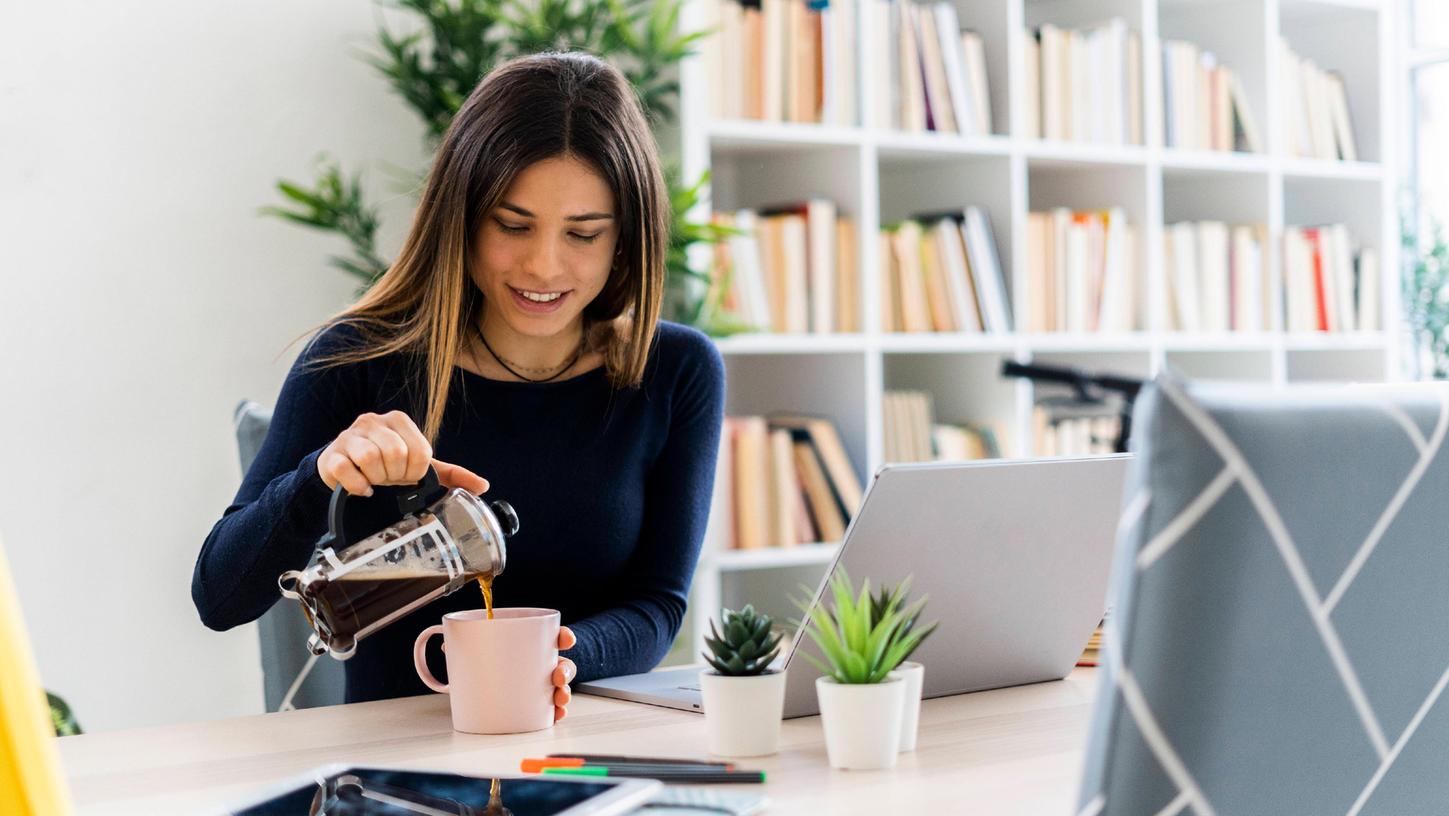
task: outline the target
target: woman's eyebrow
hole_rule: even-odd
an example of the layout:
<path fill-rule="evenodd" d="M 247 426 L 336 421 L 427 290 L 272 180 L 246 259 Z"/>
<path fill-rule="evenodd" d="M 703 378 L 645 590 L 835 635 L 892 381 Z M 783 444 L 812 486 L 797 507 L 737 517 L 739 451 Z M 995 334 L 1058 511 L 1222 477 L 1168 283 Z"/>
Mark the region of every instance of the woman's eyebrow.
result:
<path fill-rule="evenodd" d="M 594 212 L 577 215 L 567 216 L 565 220 L 573 222 L 600 220 L 611 220 L 614 215 L 602 212 Z M 499 205 L 505 209 L 512 211 L 524 217 L 534 217 L 533 213 L 515 204 L 507 202 L 503 202 Z"/>

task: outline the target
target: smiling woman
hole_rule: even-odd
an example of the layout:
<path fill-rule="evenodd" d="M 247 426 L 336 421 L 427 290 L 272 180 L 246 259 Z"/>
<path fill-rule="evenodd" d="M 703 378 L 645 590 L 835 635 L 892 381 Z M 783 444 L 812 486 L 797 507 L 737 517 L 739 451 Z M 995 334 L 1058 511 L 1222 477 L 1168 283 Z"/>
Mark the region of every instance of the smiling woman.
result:
<path fill-rule="evenodd" d="M 256 619 L 277 600 L 277 575 L 304 567 L 326 525 L 327 498 L 336 486 L 368 499 L 349 503 L 348 537 L 370 533 L 396 518 L 390 495 L 434 466 L 443 483 L 478 493 L 488 490 L 511 503 L 522 521 L 494 590 L 496 605 L 557 608 L 566 627 L 555 677 L 557 717 L 569 701 L 568 681 L 648 671 L 664 656 L 679 628 L 706 521 L 723 414 L 724 368 L 714 344 L 693 329 L 659 321 L 670 206 L 652 137 L 632 88 L 617 70 L 589 55 L 548 53 L 513 60 L 490 72 L 465 102 L 442 141 L 412 226 L 396 262 L 357 304 L 326 323 L 313 337 L 284 383 L 267 437 L 236 496 L 204 541 L 193 573 L 192 596 L 205 625 L 222 630 Z M 416 635 L 448 612 L 480 607 L 479 590 L 470 584 L 361 641 L 345 668 L 349 702 L 426 692 L 411 665 Z M 436 641 L 425 658 L 435 677 L 446 677 Z"/>
<path fill-rule="evenodd" d="M 604 289 L 614 265 L 617 233 L 613 212 L 613 194 L 606 180 L 580 159 L 572 156 L 540 160 L 521 171 L 475 238 L 476 251 L 470 270 L 473 282 L 485 297 L 478 337 L 486 356 L 470 355 L 468 361 L 478 374 L 542 381 L 595 368 L 603 362 L 600 354 L 586 355 L 583 310 Z"/>

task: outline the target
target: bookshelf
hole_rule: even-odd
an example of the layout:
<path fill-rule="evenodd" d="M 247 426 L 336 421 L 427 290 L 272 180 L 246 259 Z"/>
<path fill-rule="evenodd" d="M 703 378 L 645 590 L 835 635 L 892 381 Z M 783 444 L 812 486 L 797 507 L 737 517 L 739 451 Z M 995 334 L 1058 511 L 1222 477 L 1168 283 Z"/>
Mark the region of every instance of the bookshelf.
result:
<path fill-rule="evenodd" d="M 893 131 L 872 127 L 713 119 L 708 56 L 693 56 L 681 65 L 680 158 L 687 179 L 711 170 L 712 184 L 696 215 L 823 196 L 855 221 L 864 331 L 857 334 L 749 334 L 718 340 L 728 370 L 727 414 L 817 413 L 834 419 L 863 484 L 884 461 L 883 394 L 890 389 L 930 391 L 940 422 L 992 421 L 1007 430 L 1003 455 L 1030 455 L 1033 405 L 1049 390 L 999 376 L 1003 360 L 1069 365 L 1147 378 L 1169 367 L 1189 377 L 1277 384 L 1306 381 L 1374 381 L 1397 377 L 1397 224 L 1393 161 L 1398 129 L 1393 110 L 1395 3 L 1366 0 L 953 0 L 960 23 L 984 38 L 993 121 L 991 135 Z M 879 228 L 915 212 L 979 205 L 989 214 L 1016 326 L 1027 326 L 1027 215 L 1054 207 L 1123 208 L 1135 229 L 1147 305 L 1145 328 L 1129 333 L 890 333 L 881 331 Z M 1091 26 L 1117 16 L 1141 37 L 1142 145 L 1028 139 L 1027 28 Z M 1164 234 L 1171 223 L 1200 220 L 1264 225 L 1263 273 L 1269 285 L 1270 324 L 1265 331 L 1184 333 L 1165 330 Z M 1281 242 L 1286 227 L 1343 222 L 1359 245 L 1378 252 L 1382 331 L 1327 334 L 1284 332 Z M 1189 40 L 1233 67 L 1264 137 L 1266 152 L 1257 154 L 1164 148 L 1162 41 Z M 836 549 L 831 544 L 743 552 L 722 550 L 712 529 L 694 583 L 685 660 L 698 652 L 707 618 L 723 604 L 754 603 L 782 620 L 798 614 L 790 605 L 767 602 L 816 583 Z M 1351 110 L 1357 162 L 1290 157 L 1280 93 L 1280 36 L 1299 54 L 1342 76 Z M 860 77 L 880 77 L 885 66 L 867 36 L 852 46 Z M 713 0 L 691 0 L 680 23 L 691 30 L 710 24 Z M 869 89 L 857 82 L 854 103 L 858 115 L 868 110 Z M 855 3 L 855 31 L 866 31 L 866 4 Z"/>

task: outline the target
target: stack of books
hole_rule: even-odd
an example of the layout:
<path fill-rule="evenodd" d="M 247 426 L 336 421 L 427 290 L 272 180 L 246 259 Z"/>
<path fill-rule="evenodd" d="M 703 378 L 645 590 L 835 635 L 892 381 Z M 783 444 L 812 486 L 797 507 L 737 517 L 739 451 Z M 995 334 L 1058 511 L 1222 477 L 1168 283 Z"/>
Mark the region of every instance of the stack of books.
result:
<path fill-rule="evenodd" d="M 889 332 L 985 332 L 1003 334 L 1011 332 L 1011 319 L 1005 278 L 988 216 L 982 208 L 973 206 L 959 212 L 922 215 L 882 230 L 879 243 L 880 250 L 882 329 Z"/>
<path fill-rule="evenodd" d="M 895 390 L 884 393 L 883 408 L 885 460 L 890 462 L 951 461 L 1000 458 L 1004 430 L 996 423 L 940 424 L 935 422 L 931 396 L 924 391 Z"/>
<path fill-rule="evenodd" d="M 1120 428 L 1120 418 L 1115 415 L 1064 415 L 1044 405 L 1037 405 L 1033 410 L 1033 426 L 1034 455 L 1041 457 L 1058 456 L 1076 456 L 1113 453 Z"/>
<path fill-rule="evenodd" d="M 1232 226 L 1216 221 L 1176 223 L 1166 228 L 1163 237 L 1164 263 L 1165 329 L 1175 331 L 1198 332 L 1258 332 L 1270 329 L 1269 308 L 1271 301 L 1263 251 L 1266 240 L 1266 226 Z"/>
<path fill-rule="evenodd" d="M 1100 624 L 1090 636 L 1088 643 L 1082 654 L 1079 658 L 1076 665 L 1080 667 L 1096 667 L 1100 665 L 1100 660 L 1103 632 L 1103 628 Z"/>
<path fill-rule="evenodd" d="M 860 328 L 860 296 L 854 220 L 838 215 L 834 202 L 818 198 L 771 207 L 713 214 L 713 223 L 739 229 L 742 233 L 714 246 L 711 275 L 714 285 L 722 289 L 720 300 L 727 312 L 735 315 L 746 325 L 762 331 L 801 333 L 859 332 Z"/>
<path fill-rule="evenodd" d="M 1312 227 L 1290 227 L 1285 230 L 1283 244 L 1283 272 L 1286 328 L 1291 332 L 1344 332 L 1381 330 L 1380 311 L 1380 273 L 1377 253 L 1371 247 L 1354 250 L 1348 229 L 1342 224 Z"/>
<path fill-rule="evenodd" d="M 1077 31 L 1047 24 L 1025 34 L 1026 60 L 1026 135 L 1030 138 L 1094 142 L 1121 145 L 1143 145 L 1141 38 L 1119 17 L 1098 25 Z"/>
<path fill-rule="evenodd" d="M 715 546 L 727 549 L 757 549 L 840 541 L 849 522 L 859 506 L 864 491 L 833 422 L 819 417 L 780 415 L 767 418 L 759 416 L 732 416 L 725 419 L 717 465 L 714 503 L 718 514 Z"/>
<path fill-rule="evenodd" d="M 855 55 L 857 0 L 703 0 L 704 28 L 715 32 L 703 40 L 701 49 L 709 77 L 712 114 L 716 119 L 749 119 L 848 126 L 858 123 L 855 99 L 858 69 Z"/>
<path fill-rule="evenodd" d="M 1182 149 L 1253 152 L 1260 153 L 1264 150 L 1261 132 L 1249 106 L 1243 86 L 1236 72 L 1218 63 L 1214 55 L 1189 42 L 1170 40 L 1163 43 L 1164 138 L 1167 146 Z"/>
<path fill-rule="evenodd" d="M 984 39 L 975 31 L 962 29 L 954 3 L 917 4 L 900 0 L 866 0 L 867 27 L 865 33 L 873 45 L 878 71 L 866 80 L 865 97 L 871 126 L 913 132 L 932 131 L 975 136 L 992 134 L 992 114 Z"/>
<path fill-rule="evenodd" d="M 1280 44 L 1280 89 L 1288 147 L 1291 155 L 1308 158 L 1354 161 L 1358 158 L 1345 85 L 1340 75 L 1320 69 L 1313 61 L 1298 56 L 1283 39 Z"/>
<path fill-rule="evenodd" d="M 1138 233 L 1120 207 L 1101 211 L 1075 211 L 1059 207 L 1049 212 L 1028 213 L 1027 251 L 1028 329 L 1034 332 L 1129 332 L 1146 326 Z"/>

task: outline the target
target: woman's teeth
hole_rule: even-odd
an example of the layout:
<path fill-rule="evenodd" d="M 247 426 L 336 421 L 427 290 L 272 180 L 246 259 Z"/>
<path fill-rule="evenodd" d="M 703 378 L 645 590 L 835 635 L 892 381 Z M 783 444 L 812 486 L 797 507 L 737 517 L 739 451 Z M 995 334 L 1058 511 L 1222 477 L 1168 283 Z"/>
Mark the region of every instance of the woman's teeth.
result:
<path fill-rule="evenodd" d="M 514 290 L 527 299 L 536 302 L 544 303 L 553 301 L 562 296 L 563 292 L 545 293 L 538 293 L 521 290 Z"/>

